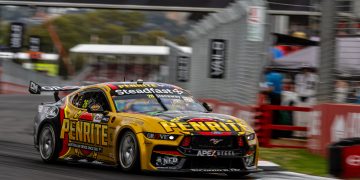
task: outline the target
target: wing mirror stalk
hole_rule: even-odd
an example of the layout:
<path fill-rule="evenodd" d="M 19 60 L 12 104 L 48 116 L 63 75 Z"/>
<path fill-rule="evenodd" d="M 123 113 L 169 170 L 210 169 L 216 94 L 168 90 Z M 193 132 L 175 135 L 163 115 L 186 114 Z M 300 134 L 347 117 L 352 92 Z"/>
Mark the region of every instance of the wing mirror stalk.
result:
<path fill-rule="evenodd" d="M 205 109 L 209 112 L 212 112 L 213 111 L 212 107 L 205 102 L 202 103 L 202 104 Z"/>

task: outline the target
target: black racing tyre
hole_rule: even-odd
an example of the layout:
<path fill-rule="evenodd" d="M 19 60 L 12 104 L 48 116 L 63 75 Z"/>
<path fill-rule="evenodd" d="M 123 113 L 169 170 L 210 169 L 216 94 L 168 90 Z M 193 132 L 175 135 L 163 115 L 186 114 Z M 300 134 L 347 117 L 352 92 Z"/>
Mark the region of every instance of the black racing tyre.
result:
<path fill-rule="evenodd" d="M 243 177 L 248 175 L 251 173 L 247 173 L 241 172 L 243 173 L 239 172 L 230 172 L 225 174 L 227 174 L 227 176 L 234 178 L 239 177 Z"/>
<path fill-rule="evenodd" d="M 132 172 L 137 171 L 140 169 L 139 148 L 137 139 L 135 135 L 132 131 L 126 131 L 126 132 L 122 134 L 119 144 L 118 151 L 119 166 L 123 171 L 128 172 Z"/>
<path fill-rule="evenodd" d="M 47 163 L 51 163 L 55 162 L 58 158 L 59 150 L 59 146 L 57 140 L 56 134 L 54 129 L 52 125 L 50 124 L 45 124 L 40 131 L 39 138 L 38 136 L 39 144 L 39 150 L 42 160 Z"/>

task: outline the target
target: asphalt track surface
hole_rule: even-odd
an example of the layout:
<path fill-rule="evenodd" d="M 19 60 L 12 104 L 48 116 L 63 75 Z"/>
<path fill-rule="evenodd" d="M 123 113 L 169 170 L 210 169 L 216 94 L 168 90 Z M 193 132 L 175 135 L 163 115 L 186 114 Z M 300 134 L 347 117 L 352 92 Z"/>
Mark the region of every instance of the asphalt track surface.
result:
<path fill-rule="evenodd" d="M 119 179 L 124 180 L 128 179 L 135 180 L 179 180 L 194 179 L 198 180 L 213 179 L 234 179 L 221 173 L 211 174 L 166 173 L 144 173 L 132 174 L 121 172 L 118 168 L 104 166 L 79 163 L 60 162 L 55 164 L 47 164 L 43 163 L 38 152 L 34 149 L 32 136 L 33 128 L 33 118 L 37 110 L 37 105 L 42 102 L 48 102 L 53 101 L 53 96 L 23 95 L 0 95 L 0 180 L 22 179 L 31 180 L 41 180 L 45 179 L 56 180 L 74 179 L 79 180 L 106 180 Z M 261 167 L 264 171 L 243 177 L 241 179 L 314 179 L 329 179 L 284 171 L 278 168 L 266 167 Z"/>

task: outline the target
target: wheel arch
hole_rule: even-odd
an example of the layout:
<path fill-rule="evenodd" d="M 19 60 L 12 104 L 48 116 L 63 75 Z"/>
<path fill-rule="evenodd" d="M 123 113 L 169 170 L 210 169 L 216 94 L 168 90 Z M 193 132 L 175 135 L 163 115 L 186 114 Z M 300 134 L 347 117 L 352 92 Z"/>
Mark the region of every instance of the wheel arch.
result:
<path fill-rule="evenodd" d="M 61 119 L 59 119 L 60 117 L 58 116 L 52 119 L 46 119 L 42 120 L 38 126 L 36 134 L 36 142 L 35 146 L 38 146 L 39 144 L 39 139 L 40 133 L 42 129 L 46 124 L 51 124 L 49 125 L 53 126 L 55 135 L 56 137 L 57 142 L 59 142 L 60 133 L 61 125 L 59 120 Z"/>
<path fill-rule="evenodd" d="M 114 154 L 116 154 L 115 159 L 117 164 L 119 164 L 119 157 L 117 153 L 118 153 L 119 149 L 120 142 L 122 135 L 128 131 L 130 131 L 134 133 L 136 136 L 137 132 L 130 126 L 124 126 L 120 129 L 119 130 L 116 135 L 115 142 Z M 140 149 L 139 145 L 138 146 Z"/>

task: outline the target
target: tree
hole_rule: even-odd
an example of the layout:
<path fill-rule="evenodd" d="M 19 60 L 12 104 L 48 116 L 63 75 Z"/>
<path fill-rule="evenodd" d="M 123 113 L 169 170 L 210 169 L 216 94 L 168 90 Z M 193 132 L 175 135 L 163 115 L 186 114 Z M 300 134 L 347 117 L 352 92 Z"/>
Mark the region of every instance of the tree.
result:
<path fill-rule="evenodd" d="M 144 14 L 139 12 L 111 10 L 98 10 L 94 11 L 90 11 L 85 13 L 63 15 L 49 20 L 54 27 L 66 51 L 78 44 L 90 43 L 109 44 L 123 44 L 125 35 L 131 38 L 131 44 L 144 45 L 154 45 L 158 44 L 158 38 L 161 37 L 173 40 L 182 45 L 186 44 L 185 38 L 177 36 L 173 37 L 169 35 L 166 31 L 160 30 L 151 30 L 147 31 L 143 28 L 146 21 L 146 18 Z M 53 52 L 55 49 L 46 26 L 47 21 L 44 24 L 35 26 L 28 28 L 28 35 L 36 35 L 41 37 L 42 49 L 45 52 Z M 76 60 L 81 58 L 71 59 L 78 69 L 80 67 L 83 61 L 79 59 L 77 63 Z"/>
<path fill-rule="evenodd" d="M 125 12 L 110 10 L 99 10 L 86 13 L 80 14 L 70 14 L 61 16 L 50 20 L 55 27 L 56 31 L 60 38 L 62 42 L 65 49 L 67 50 L 78 44 L 85 43 L 89 43 L 92 36 L 96 36 L 100 38 L 99 43 L 122 44 L 122 36 L 128 32 L 126 31 L 135 30 L 143 25 L 145 18 L 143 14 L 136 12 Z M 49 46 L 49 33 L 46 27 L 45 23 L 38 26 L 34 26 L 30 28 L 29 33 L 31 35 L 36 35 L 41 36 L 45 46 Z M 44 50 L 50 50 L 54 48 L 45 47 Z"/>

